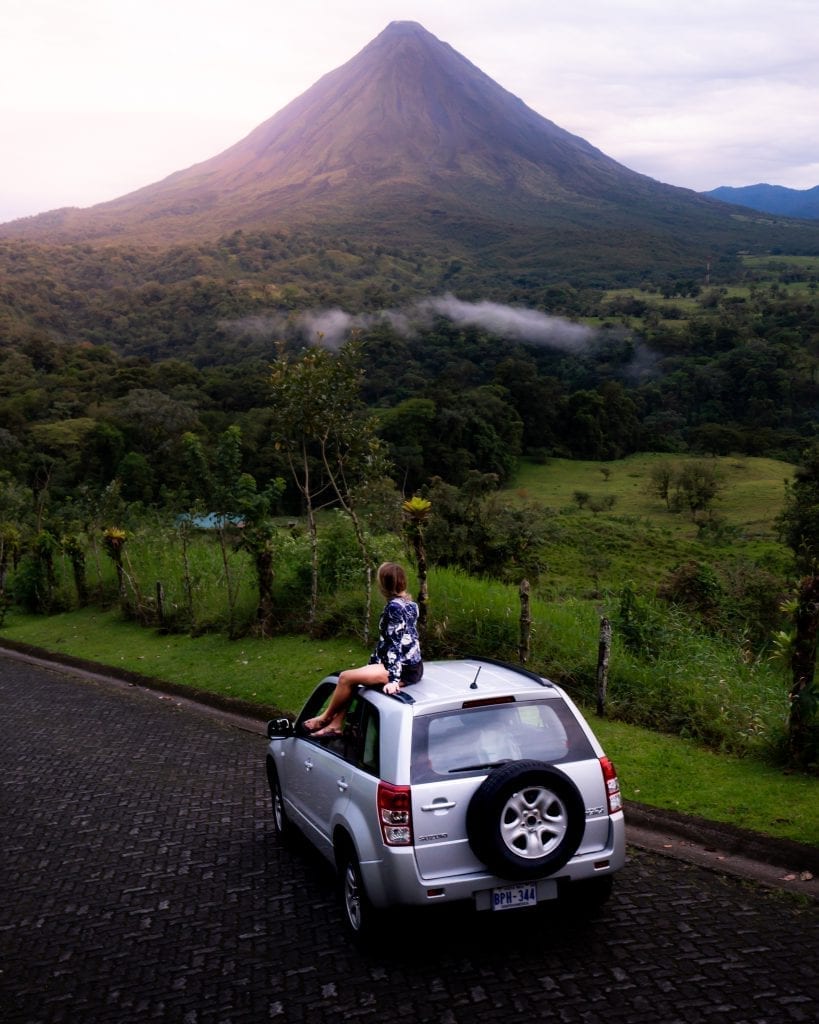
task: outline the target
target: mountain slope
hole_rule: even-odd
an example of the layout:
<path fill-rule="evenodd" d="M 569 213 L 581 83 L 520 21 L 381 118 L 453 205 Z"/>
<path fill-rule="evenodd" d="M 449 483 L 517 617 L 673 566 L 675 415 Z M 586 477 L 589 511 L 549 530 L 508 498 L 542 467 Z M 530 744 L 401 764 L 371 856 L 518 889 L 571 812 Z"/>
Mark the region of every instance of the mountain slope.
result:
<path fill-rule="evenodd" d="M 785 187 L 762 183 L 754 185 L 741 187 L 723 186 L 702 194 L 721 201 L 742 206 L 759 211 L 785 216 L 810 219 L 819 219 L 819 186 L 804 190 L 791 189 Z"/>
<path fill-rule="evenodd" d="M 552 268 L 552 272 L 580 260 L 589 272 L 614 266 L 630 271 L 665 265 L 702 266 L 706 254 L 774 244 L 794 249 L 819 245 L 819 232 L 800 233 L 791 226 L 772 231 L 769 220 L 758 223 L 730 207 L 635 173 L 530 109 L 447 45 L 413 22 L 394 22 L 348 63 L 324 76 L 306 92 L 225 152 L 119 199 L 85 210 L 65 209 L 0 226 L 0 235 L 54 242 L 77 241 L 176 244 L 212 239 L 236 230 L 255 231 L 305 230 L 368 239 L 443 256 L 477 259 L 486 267 Z"/>

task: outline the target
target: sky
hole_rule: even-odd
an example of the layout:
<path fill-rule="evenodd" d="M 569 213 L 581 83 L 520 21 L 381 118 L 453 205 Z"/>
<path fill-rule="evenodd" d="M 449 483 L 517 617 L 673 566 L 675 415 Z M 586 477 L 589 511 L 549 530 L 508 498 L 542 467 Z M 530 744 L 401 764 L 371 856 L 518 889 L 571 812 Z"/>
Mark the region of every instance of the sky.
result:
<path fill-rule="evenodd" d="M 0 222 L 65 206 L 85 207 L 120 196 L 223 151 L 288 104 L 324 74 L 347 62 L 394 19 L 418 22 L 539 113 L 632 169 L 661 181 L 699 191 L 764 182 L 802 190 L 819 185 L 819 4 L 814 0 L 510 0 L 289 0 L 0 0 Z"/>

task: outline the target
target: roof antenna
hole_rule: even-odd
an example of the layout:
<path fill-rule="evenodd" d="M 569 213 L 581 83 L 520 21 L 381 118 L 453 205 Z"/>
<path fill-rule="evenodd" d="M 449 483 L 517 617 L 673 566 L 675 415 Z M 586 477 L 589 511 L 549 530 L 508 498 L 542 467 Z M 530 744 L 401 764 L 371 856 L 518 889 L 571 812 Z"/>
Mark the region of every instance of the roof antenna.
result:
<path fill-rule="evenodd" d="M 481 670 L 482 666 L 478 666 L 478 668 L 474 678 L 470 685 L 470 689 L 476 689 L 478 688 L 477 684 L 477 680 Z"/>

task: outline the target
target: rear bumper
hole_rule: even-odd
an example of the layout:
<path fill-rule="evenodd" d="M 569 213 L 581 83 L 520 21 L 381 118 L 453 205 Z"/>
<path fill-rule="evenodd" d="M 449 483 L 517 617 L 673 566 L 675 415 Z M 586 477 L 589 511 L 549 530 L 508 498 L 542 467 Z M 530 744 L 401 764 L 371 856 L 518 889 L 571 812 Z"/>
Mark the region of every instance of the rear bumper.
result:
<path fill-rule="evenodd" d="M 418 872 L 413 848 L 394 847 L 383 849 L 384 856 L 377 860 L 360 862 L 364 884 L 371 903 L 378 908 L 399 905 L 416 906 L 459 901 L 473 901 L 478 909 L 489 908 L 492 889 L 509 885 L 510 881 L 485 871 L 437 878 L 422 878 Z M 530 879 L 538 884 L 538 901 L 557 898 L 561 883 L 581 881 L 610 874 L 622 868 L 625 862 L 625 828 L 622 812 L 610 816 L 609 840 L 604 849 L 576 855 L 563 867 L 552 875 Z"/>

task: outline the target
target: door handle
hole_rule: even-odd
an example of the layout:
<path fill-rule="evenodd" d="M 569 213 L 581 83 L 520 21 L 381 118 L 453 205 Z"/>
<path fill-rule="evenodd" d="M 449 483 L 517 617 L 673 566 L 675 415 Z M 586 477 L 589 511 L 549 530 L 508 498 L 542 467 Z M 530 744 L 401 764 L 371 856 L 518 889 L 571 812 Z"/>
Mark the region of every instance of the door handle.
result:
<path fill-rule="evenodd" d="M 304 761 L 304 767 L 308 772 L 312 770 L 314 766 L 312 761 L 308 758 L 308 759 Z"/>
<path fill-rule="evenodd" d="M 424 811 L 433 811 L 450 809 L 456 807 L 456 802 L 445 800 L 439 800 L 427 805 L 422 805 L 421 809 Z"/>
<path fill-rule="evenodd" d="M 340 792 L 345 792 L 349 788 L 349 784 L 343 777 L 338 779 L 337 780 L 337 785 Z"/>

